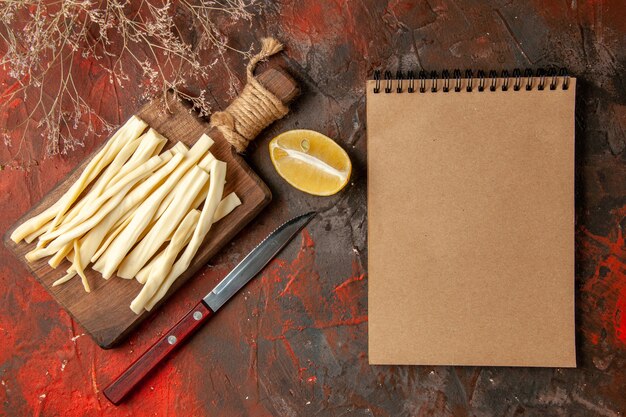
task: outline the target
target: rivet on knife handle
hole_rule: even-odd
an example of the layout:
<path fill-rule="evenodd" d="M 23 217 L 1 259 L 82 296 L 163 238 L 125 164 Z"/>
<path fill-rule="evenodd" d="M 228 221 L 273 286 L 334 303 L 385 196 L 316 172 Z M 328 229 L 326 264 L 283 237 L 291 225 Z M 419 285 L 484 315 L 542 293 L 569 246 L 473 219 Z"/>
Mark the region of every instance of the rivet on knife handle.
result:
<path fill-rule="evenodd" d="M 118 378 L 104 390 L 104 395 L 117 406 L 126 396 L 151 370 L 188 337 L 194 332 L 225 303 L 265 267 L 284 246 L 294 238 L 299 232 L 317 213 L 310 212 L 291 219 L 280 226 L 271 233 L 258 245 L 208 294 L 182 319 L 144 354 L 138 359 Z"/>
<path fill-rule="evenodd" d="M 118 405 L 149 372 L 198 329 L 207 320 L 215 313 L 201 301 L 145 353 L 141 356 L 121 375 L 108 386 L 105 389 L 103 393 L 112 403 Z"/>

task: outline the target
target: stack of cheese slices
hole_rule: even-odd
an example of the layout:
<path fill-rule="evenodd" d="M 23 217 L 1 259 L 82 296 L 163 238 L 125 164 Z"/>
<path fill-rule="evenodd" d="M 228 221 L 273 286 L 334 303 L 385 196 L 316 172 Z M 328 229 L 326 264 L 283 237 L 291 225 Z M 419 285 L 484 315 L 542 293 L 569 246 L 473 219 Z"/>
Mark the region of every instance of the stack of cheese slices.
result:
<path fill-rule="evenodd" d="M 114 275 L 126 279 L 135 279 L 144 286 L 129 307 L 137 314 L 152 309 L 189 265 L 214 223 L 226 216 L 242 202 L 234 192 L 223 198 L 227 164 L 216 159 L 209 151 L 213 141 L 206 135 L 202 135 L 190 149 L 180 142 L 161 153 L 168 140 L 134 115 L 119 129 L 89 163 L 76 181 L 54 205 L 17 227 L 10 237 L 16 244 L 23 240 L 29 243 L 37 239 L 37 246 L 25 256 L 29 263 L 48 256 L 50 265 L 56 269 L 66 257 L 71 263 L 64 276 L 52 285 L 60 285 L 80 275 L 85 291 L 90 292 L 89 282 L 84 272 L 89 265 L 107 280 Z"/>

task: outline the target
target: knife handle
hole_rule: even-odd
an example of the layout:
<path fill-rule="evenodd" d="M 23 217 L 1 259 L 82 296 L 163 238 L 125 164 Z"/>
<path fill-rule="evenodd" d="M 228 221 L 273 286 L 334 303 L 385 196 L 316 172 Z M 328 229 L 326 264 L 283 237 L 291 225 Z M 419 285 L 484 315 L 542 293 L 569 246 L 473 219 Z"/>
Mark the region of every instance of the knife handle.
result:
<path fill-rule="evenodd" d="M 131 364 L 129 368 L 105 388 L 103 392 L 106 398 L 117 406 L 147 374 L 188 338 L 208 320 L 215 313 L 201 301 L 147 351 Z"/>

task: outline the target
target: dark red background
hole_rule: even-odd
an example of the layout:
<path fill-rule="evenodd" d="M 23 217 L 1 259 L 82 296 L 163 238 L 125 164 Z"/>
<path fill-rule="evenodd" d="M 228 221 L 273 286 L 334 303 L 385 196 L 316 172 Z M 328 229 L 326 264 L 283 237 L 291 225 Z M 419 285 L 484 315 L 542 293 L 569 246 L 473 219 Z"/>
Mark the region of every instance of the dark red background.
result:
<path fill-rule="evenodd" d="M 625 67 L 626 13 L 622 1 L 578 0 L 518 2 L 453 0 L 407 1 L 285 1 L 264 3 L 263 12 L 250 23 L 220 24 L 233 45 L 245 48 L 264 35 L 275 35 L 286 43 L 287 51 L 278 61 L 292 72 L 303 85 L 303 93 L 290 115 L 262 134 L 247 160 L 274 191 L 274 202 L 195 279 L 191 281 L 117 349 L 106 351 L 99 349 L 4 248 L 0 249 L 0 415 L 88 415 L 335 416 L 559 415 L 578 416 L 617 416 L 626 411 L 626 250 L 622 229 L 626 215 L 626 167 L 624 160 L 626 117 Z M 364 81 L 374 68 L 441 70 L 447 68 L 505 69 L 565 66 L 579 78 L 576 115 L 577 189 L 576 241 L 577 245 L 577 369 L 369 366 L 367 359 L 367 279 Z M 115 408 L 101 395 L 102 388 L 166 330 L 265 235 L 286 218 L 314 208 L 321 214 L 275 261 L 122 406 Z M 291 189 L 272 169 L 266 146 L 270 137 L 291 128 L 312 128 L 335 138 L 351 155 L 355 169 L 349 188 L 332 198 L 316 198 Z M 0 231 L 4 231 L 106 137 L 88 136 L 84 147 L 69 155 L 45 158 L 42 140 L 34 130 L 25 132 L 13 131 L 12 146 L 0 148 Z M 85 62 L 77 64 L 84 94 L 106 120 L 117 124 L 140 107 L 139 76 L 123 90 L 115 89 L 97 66 Z M 217 68 L 204 84 L 188 85 L 191 92 L 208 87 L 215 108 L 223 108 L 229 101 L 224 75 Z M 28 103 L 15 102 L 16 112 L 0 117 L 1 126 L 12 130 Z M 237 55 L 226 56 L 243 81 L 245 62 Z M 4 92 L 15 82 L 0 70 L 0 87 Z"/>

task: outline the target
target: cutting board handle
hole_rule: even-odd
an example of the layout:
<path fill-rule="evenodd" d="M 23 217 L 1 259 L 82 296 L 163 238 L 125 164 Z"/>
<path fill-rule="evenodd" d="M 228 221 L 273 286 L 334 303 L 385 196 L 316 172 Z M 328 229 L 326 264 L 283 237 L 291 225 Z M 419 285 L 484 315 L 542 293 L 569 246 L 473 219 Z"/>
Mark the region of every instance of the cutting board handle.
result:
<path fill-rule="evenodd" d="M 288 104 L 292 101 L 299 95 L 300 91 L 297 83 L 291 75 L 281 68 L 268 68 L 256 76 L 257 80 L 268 90 L 281 100 L 284 104 Z"/>
<path fill-rule="evenodd" d="M 106 398 L 117 406 L 147 375 L 172 352 L 194 333 L 198 329 L 215 313 L 201 301 L 148 350 L 143 354 L 133 363 L 122 374 L 106 387 L 103 392 Z"/>
<path fill-rule="evenodd" d="M 299 89 L 295 80 L 283 69 L 268 68 L 253 79 L 254 84 L 248 83 L 238 97 L 223 111 L 214 112 L 211 117 L 211 129 L 208 134 L 212 137 L 227 141 L 240 153 L 244 152 L 251 141 L 265 128 L 288 113 L 288 105 L 299 93 Z M 257 86 L 261 86 L 257 92 L 253 86 Z M 267 97 L 274 95 L 272 99 Z M 281 106 L 276 100 L 280 100 Z"/>

